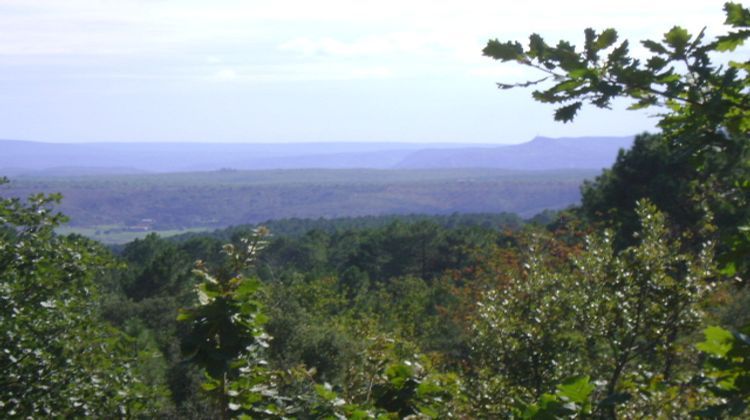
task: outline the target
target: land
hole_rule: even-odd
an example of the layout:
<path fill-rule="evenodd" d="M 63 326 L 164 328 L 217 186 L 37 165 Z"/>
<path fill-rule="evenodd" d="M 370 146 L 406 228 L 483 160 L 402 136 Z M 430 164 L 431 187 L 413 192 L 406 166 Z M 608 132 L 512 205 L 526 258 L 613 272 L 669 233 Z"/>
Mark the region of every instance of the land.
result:
<path fill-rule="evenodd" d="M 240 171 L 228 170 L 208 172 L 132 175 L 45 177 L 21 177 L 0 188 L 0 197 L 23 197 L 36 192 L 61 193 L 64 197 L 58 209 L 70 217 L 67 231 L 83 234 L 108 243 L 121 243 L 153 232 L 171 234 L 261 222 L 286 218 L 330 218 L 400 214 L 504 213 L 508 212 L 530 217 L 546 209 L 559 209 L 577 203 L 580 197 L 579 187 L 583 180 L 594 177 L 598 172 L 590 170 L 516 171 L 488 169 L 357 170 L 309 170 Z"/>
<path fill-rule="evenodd" d="M 58 209 L 71 218 L 62 233 L 78 233 L 108 243 L 122 243 L 154 232 L 167 235 L 290 218 L 325 218 L 418 214 L 443 215 L 458 213 L 515 213 L 522 217 L 530 217 L 545 210 L 560 209 L 580 202 L 580 184 L 612 164 L 619 151 L 630 146 L 633 137 L 540 138 L 514 145 L 383 143 L 221 144 L 203 143 L 101 143 L 59 144 L 23 141 L 0 140 L 0 176 L 10 177 L 11 183 L 0 188 L 0 197 L 24 197 L 37 192 L 60 193 L 65 197 Z"/>
<path fill-rule="evenodd" d="M 209 171 L 224 169 L 250 170 L 295 169 L 423 169 L 487 168 L 520 170 L 599 169 L 611 166 L 619 150 L 629 148 L 633 140 L 633 136 L 615 137 L 538 138 L 516 144 L 412 143 L 298 143 L 274 144 L 252 143 L 235 144 L 225 143 L 50 143 L 10 140 L 0 140 L 0 173 L 15 177 L 28 175 L 41 176 L 102 175 Z"/>

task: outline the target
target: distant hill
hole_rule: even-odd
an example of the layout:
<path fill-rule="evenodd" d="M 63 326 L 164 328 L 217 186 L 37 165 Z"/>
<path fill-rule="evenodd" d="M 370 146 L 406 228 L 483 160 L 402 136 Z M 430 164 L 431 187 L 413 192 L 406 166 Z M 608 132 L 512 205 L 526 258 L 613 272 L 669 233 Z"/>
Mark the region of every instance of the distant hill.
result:
<path fill-rule="evenodd" d="M 536 138 L 527 143 L 500 146 L 485 144 L 468 146 L 464 144 L 376 143 L 297 143 L 273 144 L 186 143 L 49 143 L 9 140 L 0 140 L 0 175 L 15 176 L 54 176 L 212 171 L 222 169 L 257 170 L 286 169 L 428 169 L 455 168 L 490 168 L 520 170 L 591 169 L 599 170 L 612 164 L 620 148 L 627 148 L 632 144 L 633 136 L 625 137 Z"/>
<path fill-rule="evenodd" d="M 62 168 L 77 168 L 81 175 L 91 171 L 100 172 L 113 169 L 113 174 L 122 174 L 122 168 L 131 168 L 131 173 L 146 172 L 168 173 L 174 172 L 210 171 L 228 168 L 246 170 L 261 169 L 342 168 L 363 168 L 384 169 L 392 167 L 414 151 L 427 147 L 433 149 L 462 147 L 462 144 L 365 143 L 292 143 L 270 144 L 194 143 L 50 143 L 10 140 L 0 140 L 0 173 L 25 174 L 33 175 L 39 171 Z M 61 171 L 70 176 L 71 171 Z"/>
<path fill-rule="evenodd" d="M 395 166 L 398 168 L 411 169 L 444 168 L 499 168 L 517 170 L 589 169 L 601 169 L 613 165 L 619 149 L 627 149 L 632 145 L 633 136 L 626 137 L 594 137 L 556 138 L 538 137 L 527 143 L 496 147 L 468 147 L 448 150 L 430 149 L 413 152 Z"/>

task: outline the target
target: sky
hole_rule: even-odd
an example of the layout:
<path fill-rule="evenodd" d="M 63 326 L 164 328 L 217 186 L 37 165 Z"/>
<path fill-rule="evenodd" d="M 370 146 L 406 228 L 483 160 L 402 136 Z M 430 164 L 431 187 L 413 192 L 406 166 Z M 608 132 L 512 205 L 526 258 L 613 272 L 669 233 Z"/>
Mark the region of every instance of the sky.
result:
<path fill-rule="evenodd" d="M 551 43 L 564 38 L 581 45 L 584 28 L 617 28 L 623 39 L 658 39 L 676 23 L 695 33 L 705 26 L 709 35 L 723 33 L 722 1 L 648 0 L 613 1 L 347 0 L 0 0 L 0 138 L 56 142 L 244 142 L 267 143 L 294 142 L 384 142 L 519 143 L 537 136 L 629 135 L 653 129 L 655 118 L 646 111 L 625 111 L 625 103 L 616 103 L 612 111 L 585 109 L 572 124 L 553 122 L 551 106 L 535 103 L 527 90 L 500 91 L 494 83 L 520 81 L 538 76 L 512 63 L 500 64 L 480 54 L 488 39 L 525 41 L 535 31 Z"/>

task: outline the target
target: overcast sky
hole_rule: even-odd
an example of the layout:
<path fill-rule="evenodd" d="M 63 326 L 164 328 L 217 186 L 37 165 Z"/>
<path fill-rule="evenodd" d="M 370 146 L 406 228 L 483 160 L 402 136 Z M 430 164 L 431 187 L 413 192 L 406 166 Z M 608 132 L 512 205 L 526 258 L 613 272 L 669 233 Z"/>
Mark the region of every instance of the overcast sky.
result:
<path fill-rule="evenodd" d="M 129 141 L 273 142 L 368 141 L 511 143 L 526 141 L 535 136 L 628 135 L 652 129 L 654 120 L 647 112 L 586 110 L 573 124 L 554 123 L 551 107 L 534 103 L 527 91 L 499 91 L 494 82 L 519 80 L 536 76 L 513 64 L 500 64 L 480 55 L 488 38 L 523 40 L 536 31 L 552 42 L 564 37 L 580 45 L 584 27 L 615 27 L 629 39 L 658 38 L 675 23 L 696 32 L 706 25 L 710 35 L 722 32 L 722 1 L 648 0 L 613 1 L 319 0 L 0 0 L 0 138 L 60 142 Z"/>

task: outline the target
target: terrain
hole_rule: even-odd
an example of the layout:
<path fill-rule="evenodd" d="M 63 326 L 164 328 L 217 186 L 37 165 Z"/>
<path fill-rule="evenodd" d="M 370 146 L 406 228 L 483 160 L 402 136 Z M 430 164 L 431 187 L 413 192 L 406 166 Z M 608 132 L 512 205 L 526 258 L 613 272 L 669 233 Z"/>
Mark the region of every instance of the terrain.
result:
<path fill-rule="evenodd" d="M 180 233 L 190 229 L 209 229 L 286 218 L 328 218 L 396 214 L 411 214 L 494 213 L 509 212 L 529 217 L 546 209 L 559 209 L 577 203 L 580 198 L 579 187 L 584 179 L 591 179 L 598 172 L 591 170 L 518 171 L 494 169 L 425 169 L 421 170 L 327 169 L 301 169 L 295 170 L 243 171 L 225 170 L 221 171 L 163 174 L 49 177 L 21 177 L 0 188 L 0 196 L 26 196 L 37 191 L 58 192 L 65 197 L 58 209 L 70 217 L 70 222 L 65 231 L 84 234 L 105 242 L 123 242 L 153 231 L 168 234 Z"/>
<path fill-rule="evenodd" d="M 620 149 L 629 147 L 632 143 L 632 136 L 624 137 L 536 138 L 528 142 L 509 145 L 442 143 L 297 143 L 275 144 L 251 143 L 238 144 L 218 143 L 49 143 L 7 140 L 0 140 L 0 173 L 9 176 L 35 175 L 40 176 L 55 176 L 210 171 L 224 169 L 253 170 L 284 169 L 356 169 L 484 168 L 534 170 L 571 169 L 602 169 L 611 165 Z"/>
<path fill-rule="evenodd" d="M 618 153 L 632 144 L 632 137 L 537 138 L 525 143 L 509 145 L 485 145 L 389 143 L 212 144 L 208 143 L 75 143 L 67 144 L 0 140 L 0 176 L 8 176 L 12 182 L 0 188 L 0 196 L 25 196 L 38 191 L 62 193 L 64 199 L 59 209 L 71 218 L 61 233 L 79 233 L 107 243 L 123 243 L 152 232 L 168 235 L 290 218 L 329 218 L 414 214 L 443 215 L 455 213 L 514 213 L 526 218 L 548 209 L 559 209 L 578 203 L 580 199 L 579 185 L 613 163 Z"/>
<path fill-rule="evenodd" d="M 0 418 L 403 419 L 477 418 L 512 419 L 750 418 L 750 92 L 750 62 L 713 57 L 738 49 L 750 38 L 750 10 L 737 3 L 725 3 L 727 33 L 713 40 L 674 25 L 660 41 L 644 40 L 633 55 L 615 29 L 586 29 L 582 51 L 566 40 L 550 45 L 533 33 L 527 48 L 517 41 L 490 39 L 482 53 L 496 60 L 547 72 L 551 77 L 498 86 L 504 89 L 534 86 L 533 99 L 555 106 L 554 119 L 570 123 L 584 104 L 605 108 L 621 98 L 633 108 L 659 111 L 658 132 L 636 136 L 630 149 L 619 152 L 610 169 L 583 168 L 596 153 L 586 142 L 546 139 L 498 150 L 480 147 L 414 151 L 406 168 L 317 168 L 192 171 L 151 174 L 125 174 L 146 170 L 125 159 L 113 167 L 102 152 L 94 169 L 73 162 L 0 181 Z M 238 223 L 228 228 L 164 238 L 155 234 L 115 247 L 78 235 L 61 235 L 60 196 L 49 191 L 62 191 L 75 229 L 85 225 L 131 233 Z M 599 174 L 580 187 L 580 203 L 561 212 L 545 211 L 529 220 L 494 209 L 502 207 L 529 214 L 579 196 L 560 196 L 586 177 Z M 169 155 L 169 165 L 189 165 L 186 155 Z M 525 160 L 534 171 L 519 171 L 507 166 Z M 487 213 L 466 214 L 475 205 Z M 250 222 L 273 218 L 265 227 Z"/>

